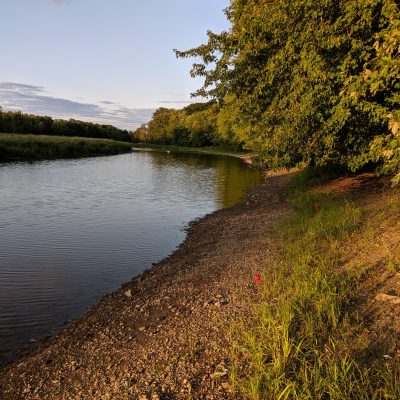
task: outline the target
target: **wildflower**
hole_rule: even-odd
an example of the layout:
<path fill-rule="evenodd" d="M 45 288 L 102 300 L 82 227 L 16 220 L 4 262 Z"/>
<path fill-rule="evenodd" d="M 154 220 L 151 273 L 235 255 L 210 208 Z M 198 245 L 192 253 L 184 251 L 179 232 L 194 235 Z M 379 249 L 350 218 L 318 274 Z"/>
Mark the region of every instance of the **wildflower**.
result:
<path fill-rule="evenodd" d="M 259 273 L 256 273 L 255 276 L 255 281 L 257 285 L 261 285 L 261 277 Z"/>
<path fill-rule="evenodd" d="M 320 206 L 318 202 L 316 202 L 315 201 L 314 206 L 315 213 L 318 213 L 320 208 Z"/>

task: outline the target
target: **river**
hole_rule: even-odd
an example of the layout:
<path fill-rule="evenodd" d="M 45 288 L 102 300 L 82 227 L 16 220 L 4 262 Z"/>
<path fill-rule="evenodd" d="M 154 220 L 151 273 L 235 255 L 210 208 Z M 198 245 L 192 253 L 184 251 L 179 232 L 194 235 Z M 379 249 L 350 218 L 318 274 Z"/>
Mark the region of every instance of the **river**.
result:
<path fill-rule="evenodd" d="M 185 239 L 185 228 L 189 222 L 215 210 L 232 205 L 242 200 L 245 193 L 261 180 L 261 174 L 236 158 L 206 155 L 152 152 L 134 152 L 117 156 L 31 162 L 0 163 L 0 366 L 12 359 L 14 352 L 26 346 L 32 341 L 61 327 L 68 321 L 80 316 L 103 295 L 114 290 L 172 252 Z"/>

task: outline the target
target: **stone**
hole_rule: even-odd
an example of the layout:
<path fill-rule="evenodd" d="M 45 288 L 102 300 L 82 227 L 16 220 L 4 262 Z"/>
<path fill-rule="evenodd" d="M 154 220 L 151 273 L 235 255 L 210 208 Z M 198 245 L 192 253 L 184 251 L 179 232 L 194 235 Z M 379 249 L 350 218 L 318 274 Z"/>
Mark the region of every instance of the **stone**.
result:
<path fill-rule="evenodd" d="M 212 379 L 216 379 L 227 375 L 227 370 L 222 370 L 224 371 L 217 371 L 210 375 Z"/>

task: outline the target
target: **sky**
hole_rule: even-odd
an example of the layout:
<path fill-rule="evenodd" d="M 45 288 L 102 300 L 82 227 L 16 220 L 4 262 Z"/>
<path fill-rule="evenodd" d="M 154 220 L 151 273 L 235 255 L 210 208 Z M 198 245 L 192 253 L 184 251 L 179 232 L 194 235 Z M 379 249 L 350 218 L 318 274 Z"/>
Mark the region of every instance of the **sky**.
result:
<path fill-rule="evenodd" d="M 191 78 L 189 73 L 193 60 L 176 59 L 173 49 L 186 50 L 207 41 L 207 30 L 218 32 L 229 28 L 223 10 L 229 4 L 229 0 L 0 0 L 0 44 L 1 48 L 0 77 L 0 106 L 5 110 L 20 110 L 24 112 L 61 118 L 73 118 L 102 123 L 110 123 L 121 128 L 134 129 L 142 123 L 147 122 L 156 108 L 163 107 L 180 108 L 196 100 L 189 95 L 201 86 L 201 80 Z"/>

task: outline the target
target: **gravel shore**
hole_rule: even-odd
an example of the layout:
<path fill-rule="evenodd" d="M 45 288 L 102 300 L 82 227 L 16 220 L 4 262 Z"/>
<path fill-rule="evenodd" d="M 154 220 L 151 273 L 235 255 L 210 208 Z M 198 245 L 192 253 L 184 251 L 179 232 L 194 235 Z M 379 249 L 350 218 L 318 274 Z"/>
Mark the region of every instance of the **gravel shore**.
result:
<path fill-rule="evenodd" d="M 229 329 L 233 320 L 247 310 L 247 301 L 257 289 L 253 278 L 260 265 L 268 261 L 271 245 L 265 231 L 288 212 L 283 195 L 287 175 L 271 177 L 251 192 L 244 203 L 211 214 L 191 224 L 186 239 L 176 252 L 113 293 L 105 296 L 82 317 L 41 343 L 29 354 L 1 371 L 0 376 L 0 398 L 4 400 L 41 399 L 78 399 L 234 399 L 235 395 L 229 384 L 228 374 L 230 363 Z"/>

